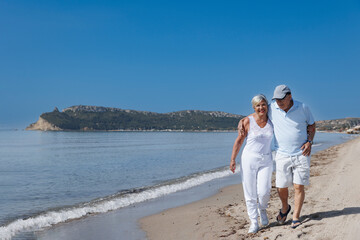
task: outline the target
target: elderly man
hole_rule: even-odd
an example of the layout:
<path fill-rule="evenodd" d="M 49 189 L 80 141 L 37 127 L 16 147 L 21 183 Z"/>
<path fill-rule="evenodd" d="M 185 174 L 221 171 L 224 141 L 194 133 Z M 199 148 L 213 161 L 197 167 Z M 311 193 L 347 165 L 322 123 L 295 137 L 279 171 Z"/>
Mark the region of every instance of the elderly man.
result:
<path fill-rule="evenodd" d="M 284 224 L 287 216 L 290 211 L 291 207 L 288 203 L 288 187 L 293 184 L 295 192 L 294 198 L 295 202 L 291 227 L 295 228 L 301 224 L 299 218 L 305 195 L 304 186 L 309 184 L 310 170 L 310 159 L 311 149 L 315 133 L 315 123 L 312 115 L 308 107 L 303 103 L 293 100 L 290 89 L 285 85 L 280 85 L 275 88 L 273 99 L 274 101 L 270 104 L 269 113 L 269 118 L 272 122 L 274 126 L 276 157 L 275 155 L 276 169 L 276 185 L 282 204 L 282 208 L 277 216 L 277 220 L 280 224 Z"/>
<path fill-rule="evenodd" d="M 315 123 L 312 115 L 308 107 L 303 103 L 293 100 L 291 92 L 288 86 L 284 85 L 280 85 L 275 88 L 272 102 L 269 106 L 268 117 L 272 122 L 274 127 L 275 145 L 276 154 L 275 158 L 276 166 L 276 185 L 282 206 L 277 217 L 278 224 L 284 224 L 292 207 L 288 203 L 288 187 L 294 185 L 295 195 L 294 199 L 295 203 L 291 227 L 296 229 L 301 223 L 299 218 L 305 195 L 304 186 L 309 184 L 310 170 L 310 159 L 311 149 L 315 132 Z M 239 124 L 239 130 L 243 129 L 242 120 Z"/>

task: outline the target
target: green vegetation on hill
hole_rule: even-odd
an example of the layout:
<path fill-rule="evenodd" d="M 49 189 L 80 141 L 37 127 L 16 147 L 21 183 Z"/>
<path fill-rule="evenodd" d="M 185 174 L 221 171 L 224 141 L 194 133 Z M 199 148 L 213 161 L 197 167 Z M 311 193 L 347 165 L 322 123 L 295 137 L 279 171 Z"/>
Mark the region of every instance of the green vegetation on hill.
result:
<path fill-rule="evenodd" d="M 41 117 L 50 123 L 64 130 L 165 130 L 169 129 L 174 130 L 186 130 L 190 131 L 197 130 L 235 130 L 239 121 L 243 116 L 220 112 L 198 111 L 183 111 L 163 114 L 157 113 L 118 109 L 114 108 L 108 108 L 89 106 L 76 106 L 68 108 L 61 112 L 57 111 L 57 109 L 52 112 L 43 113 Z"/>

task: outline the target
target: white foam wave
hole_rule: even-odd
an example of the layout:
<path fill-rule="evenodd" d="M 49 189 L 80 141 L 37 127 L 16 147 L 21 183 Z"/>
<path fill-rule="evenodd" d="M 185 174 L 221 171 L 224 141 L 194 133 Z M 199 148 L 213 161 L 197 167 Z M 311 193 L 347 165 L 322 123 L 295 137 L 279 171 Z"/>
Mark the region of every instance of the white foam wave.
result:
<path fill-rule="evenodd" d="M 96 203 L 90 206 L 69 208 L 56 211 L 52 211 L 33 217 L 26 219 L 18 219 L 5 226 L 0 227 L 0 239 L 10 239 L 19 232 L 28 231 L 36 231 L 63 222 L 84 217 L 89 214 L 105 213 L 106 212 L 128 206 L 135 203 L 139 203 L 148 200 L 157 198 L 162 196 L 191 188 L 197 186 L 215 179 L 226 177 L 232 174 L 229 170 L 224 170 L 220 171 L 207 173 L 188 179 L 185 181 L 168 185 L 164 185 L 156 188 L 150 189 L 137 193 L 127 195 Z"/>

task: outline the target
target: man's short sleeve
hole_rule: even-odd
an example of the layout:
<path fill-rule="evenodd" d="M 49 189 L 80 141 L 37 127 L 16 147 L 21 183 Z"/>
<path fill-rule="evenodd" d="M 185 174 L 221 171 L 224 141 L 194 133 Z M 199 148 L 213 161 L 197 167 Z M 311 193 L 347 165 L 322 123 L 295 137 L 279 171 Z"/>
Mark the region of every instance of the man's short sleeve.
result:
<path fill-rule="evenodd" d="M 307 122 L 308 125 L 311 125 L 315 123 L 313 116 L 309 108 L 306 104 L 303 104 L 303 107 Z"/>
<path fill-rule="evenodd" d="M 269 105 L 268 103 L 268 117 L 270 120 L 271 122 L 273 120 L 272 111 L 274 110 L 272 108 L 274 107 L 272 101 Z"/>

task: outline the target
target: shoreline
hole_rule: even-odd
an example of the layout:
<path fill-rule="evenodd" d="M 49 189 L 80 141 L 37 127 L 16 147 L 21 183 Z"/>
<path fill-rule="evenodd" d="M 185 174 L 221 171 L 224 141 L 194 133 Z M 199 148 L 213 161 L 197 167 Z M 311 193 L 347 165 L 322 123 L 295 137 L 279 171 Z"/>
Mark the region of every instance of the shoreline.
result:
<path fill-rule="evenodd" d="M 242 191 L 241 184 L 225 187 L 216 194 L 208 198 L 182 206 L 166 210 L 157 214 L 145 217 L 139 220 L 140 226 L 146 233 L 148 239 L 230 239 L 299 239 L 353 239 L 360 231 L 356 229 L 356 223 L 360 223 L 360 208 L 358 203 L 360 194 L 360 188 L 356 185 L 360 178 L 359 174 L 360 166 L 356 160 L 360 153 L 360 137 L 318 152 L 312 155 L 310 185 L 305 187 L 306 194 L 301 217 L 302 225 L 295 229 L 290 229 L 291 217 L 291 212 L 287 219 L 286 225 L 278 226 L 275 219 L 281 205 L 274 186 L 274 174 L 272 182 L 271 198 L 269 204 L 268 213 L 270 224 L 255 234 L 247 234 L 249 223 Z M 289 188 L 289 202 L 293 207 L 293 188 Z M 333 182 L 337 184 L 328 184 Z"/>
<path fill-rule="evenodd" d="M 215 194 L 223 188 L 235 183 L 240 183 L 236 176 L 231 175 L 223 178 L 213 180 L 204 184 L 199 185 L 192 188 L 167 195 L 157 198 L 138 203 L 119 209 L 105 213 L 97 214 L 72 221 L 63 222 L 42 231 L 34 232 L 34 237 L 25 239 L 60 240 L 65 238 L 70 240 L 85 239 L 119 239 L 118 236 L 122 236 L 122 239 L 136 239 L 141 240 L 146 239 L 145 233 L 139 227 L 138 220 L 144 217 L 158 213 L 165 210 L 191 203 L 210 197 Z M 19 239 L 23 239 L 23 235 L 18 235 Z"/>

